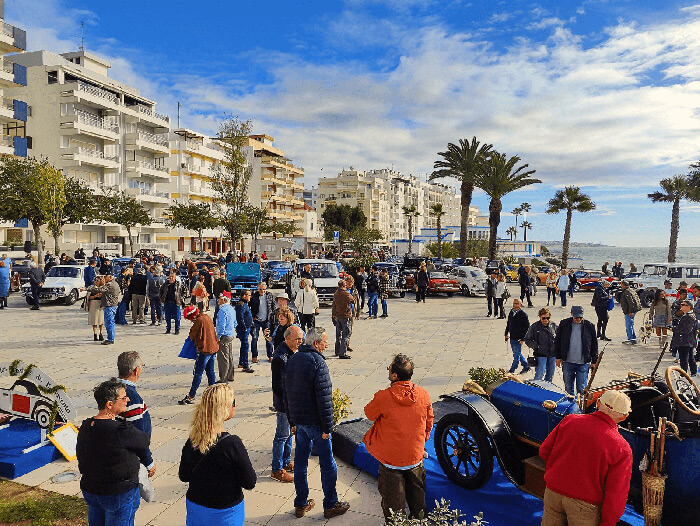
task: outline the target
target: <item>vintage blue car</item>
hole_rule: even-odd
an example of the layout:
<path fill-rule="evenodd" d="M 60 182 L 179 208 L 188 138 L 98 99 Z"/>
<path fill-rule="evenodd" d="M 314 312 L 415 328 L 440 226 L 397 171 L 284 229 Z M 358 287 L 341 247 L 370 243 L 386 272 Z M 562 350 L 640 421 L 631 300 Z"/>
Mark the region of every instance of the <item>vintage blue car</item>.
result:
<path fill-rule="evenodd" d="M 278 261 L 272 260 L 267 262 L 262 272 L 262 278 L 267 284 L 268 288 L 272 288 L 276 286 L 284 286 L 287 274 L 293 271 L 293 266 L 291 262 L 287 261 Z"/>
<path fill-rule="evenodd" d="M 594 401 L 607 389 L 620 389 L 629 395 L 633 405 L 631 415 L 619 425 L 620 434 L 630 443 L 633 453 L 633 470 L 629 501 L 641 512 L 641 481 L 640 464 L 650 446 L 650 434 L 659 427 L 659 419 L 668 418 L 670 428 L 677 428 L 677 434 L 667 436 L 664 470 L 667 475 L 662 525 L 666 526 L 699 525 L 700 495 L 700 390 L 690 377 L 677 367 L 668 367 L 664 380 L 654 373 L 644 377 L 631 373 L 626 379 L 588 390 L 583 398 L 576 400 L 551 383 L 540 381 L 519 382 L 514 376 L 492 385 L 485 391 L 475 386 L 474 392 L 460 392 L 444 396 L 435 406 L 437 424 L 434 439 L 436 454 L 442 468 L 451 481 L 467 489 L 475 489 L 485 485 L 492 475 L 494 455 L 510 481 L 524 491 L 542 497 L 544 493 L 544 463 L 538 455 L 539 446 L 556 425 L 567 415 L 595 410 Z"/>

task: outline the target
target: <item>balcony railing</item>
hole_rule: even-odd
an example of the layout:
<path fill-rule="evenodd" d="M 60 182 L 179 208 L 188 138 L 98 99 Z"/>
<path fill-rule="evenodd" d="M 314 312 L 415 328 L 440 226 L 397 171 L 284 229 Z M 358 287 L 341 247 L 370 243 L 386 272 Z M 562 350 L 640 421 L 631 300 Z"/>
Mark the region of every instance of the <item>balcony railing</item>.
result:
<path fill-rule="evenodd" d="M 0 59 L 0 67 L 3 71 L 7 73 L 12 74 L 14 73 L 14 64 L 8 60 L 3 58 L 4 59 Z"/>
<path fill-rule="evenodd" d="M 138 138 L 142 141 L 167 147 L 168 143 L 167 137 L 164 136 L 142 131 L 138 131 Z"/>
<path fill-rule="evenodd" d="M 75 147 L 75 153 L 81 155 L 115 162 L 119 162 L 119 158 L 116 156 L 109 156 L 104 154 L 103 152 L 83 147 Z"/>
<path fill-rule="evenodd" d="M 167 173 L 169 171 L 167 167 L 162 165 L 156 165 L 152 163 L 144 161 L 138 161 L 138 166 L 141 168 L 146 169 L 155 170 Z"/>
<path fill-rule="evenodd" d="M 159 191 L 153 190 L 152 189 L 140 188 L 140 194 L 143 195 L 147 195 L 156 197 L 169 198 L 170 194 L 166 192 Z"/>
<path fill-rule="evenodd" d="M 5 135 L 0 135 L 0 146 L 13 148 L 14 146 L 14 138 L 13 136 Z"/>
<path fill-rule="evenodd" d="M 146 106 L 142 104 L 136 104 L 135 107 L 139 113 L 141 113 L 155 118 L 169 122 L 170 118 L 167 116 L 154 111 L 153 109 Z"/>
<path fill-rule="evenodd" d="M 11 110 L 14 110 L 14 100 L 3 97 L 0 97 L 0 107 Z"/>
<path fill-rule="evenodd" d="M 80 110 L 76 110 L 75 114 L 78 118 L 78 122 L 94 127 L 100 128 L 114 133 L 119 133 L 119 127 L 117 124 L 107 121 L 104 119 L 85 111 Z"/>
<path fill-rule="evenodd" d="M 119 97 L 114 94 L 102 89 L 92 85 L 86 83 L 81 81 L 77 81 L 78 90 L 105 100 L 112 103 L 116 105 L 120 105 L 121 103 Z"/>
<path fill-rule="evenodd" d="M 99 190 L 105 193 L 114 192 L 119 191 L 119 186 L 115 185 L 108 185 L 102 182 L 89 182 L 89 186 L 97 190 Z"/>

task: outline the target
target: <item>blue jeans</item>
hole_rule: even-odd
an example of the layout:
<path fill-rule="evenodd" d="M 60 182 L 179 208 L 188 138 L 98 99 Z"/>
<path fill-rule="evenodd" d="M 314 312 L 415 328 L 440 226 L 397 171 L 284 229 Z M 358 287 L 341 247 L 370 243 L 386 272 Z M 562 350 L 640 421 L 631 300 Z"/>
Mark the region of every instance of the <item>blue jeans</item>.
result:
<path fill-rule="evenodd" d="M 560 295 L 561 303 L 562 307 L 566 307 L 567 303 L 567 291 L 563 290 L 565 291 L 560 291 Z"/>
<path fill-rule="evenodd" d="M 30 285 L 31 289 L 33 302 L 33 306 L 38 308 L 39 306 L 39 294 L 40 288 L 38 284 L 32 284 Z"/>
<path fill-rule="evenodd" d="M 115 318 L 117 307 L 115 306 L 111 306 L 103 308 L 104 321 L 104 325 L 106 330 L 107 336 L 107 341 L 114 341 L 115 337 Z"/>
<path fill-rule="evenodd" d="M 203 373 L 206 371 L 207 379 L 210 386 L 216 383 L 215 369 L 216 357 L 216 353 L 212 354 L 206 354 L 198 352 L 194 367 L 192 384 L 189 393 L 189 398 L 194 398 L 201 381 Z"/>
<path fill-rule="evenodd" d="M 275 472 L 281 470 L 291 462 L 291 457 L 292 437 L 289 422 L 286 413 L 279 411 L 277 413 L 277 422 L 275 435 L 273 440 L 272 459 L 272 471 Z"/>
<path fill-rule="evenodd" d="M 368 316 L 376 316 L 378 311 L 378 293 L 368 293 Z"/>
<path fill-rule="evenodd" d="M 513 361 L 509 372 L 514 373 L 519 363 L 522 364 L 523 368 L 529 368 L 526 360 L 522 355 L 521 350 L 522 344 L 516 339 L 510 338 L 510 343 L 513 355 Z"/>
<path fill-rule="evenodd" d="M 549 305 L 550 298 L 551 296 L 552 304 L 556 306 L 556 288 L 552 287 L 547 287 L 547 301 Z"/>
<path fill-rule="evenodd" d="M 563 376 L 565 387 L 565 391 L 571 395 L 574 395 L 575 393 L 582 394 L 585 389 L 588 379 L 590 364 L 578 364 L 567 362 L 562 362 Z M 574 384 L 575 383 L 576 390 L 574 394 Z"/>
<path fill-rule="evenodd" d="M 627 334 L 627 338 L 629 341 L 636 342 L 636 335 L 634 329 L 634 318 L 636 313 L 632 313 L 624 315 L 626 332 Z"/>
<path fill-rule="evenodd" d="M 316 447 L 318 453 L 320 466 L 322 487 L 324 495 L 323 504 L 323 510 L 333 508 L 338 501 L 336 489 L 337 468 L 332 451 L 332 436 L 324 440 L 319 426 L 310 426 L 296 425 L 296 448 L 295 452 L 294 481 L 296 493 L 294 507 L 302 507 L 307 505 L 309 490 L 307 478 L 308 461 L 311 451 L 312 445 Z"/>
<path fill-rule="evenodd" d="M 243 526 L 245 519 L 245 499 L 235 506 L 228 508 L 219 509 L 205 507 L 192 502 L 186 498 L 186 526 L 199 526 L 206 524 L 213 526 L 223 524 L 227 526 Z"/>
<path fill-rule="evenodd" d="M 159 297 L 150 297 L 151 313 L 151 322 L 154 323 L 162 321 L 163 314 L 163 310 L 161 302 Z"/>
<path fill-rule="evenodd" d="M 382 299 L 381 302 L 382 307 L 383 315 L 386 316 L 388 315 L 387 308 L 387 303 L 386 299 Z"/>
<path fill-rule="evenodd" d="M 252 358 L 258 357 L 258 349 L 257 347 L 259 339 L 260 332 L 268 327 L 268 323 L 267 320 L 254 320 L 254 324 L 251 330 L 251 340 L 250 344 Z M 273 351 L 273 346 L 271 342 L 265 341 L 266 347 L 266 353 L 268 358 L 272 357 Z"/>
<path fill-rule="evenodd" d="M 240 341 L 240 349 L 239 364 L 246 370 L 249 366 L 248 358 L 249 348 L 249 338 L 250 328 L 247 327 L 242 330 L 237 329 L 237 337 Z"/>
<path fill-rule="evenodd" d="M 166 325 L 166 330 L 169 331 L 171 330 L 171 324 L 174 319 L 175 329 L 177 332 L 180 328 L 180 320 L 181 316 L 180 311 L 180 306 L 173 302 L 166 302 L 164 306 Z"/>
<path fill-rule="evenodd" d="M 573 298 L 574 290 L 574 285 L 572 281 L 569 286 L 568 293 L 569 297 Z"/>
<path fill-rule="evenodd" d="M 544 380 L 551 383 L 553 379 L 555 371 L 556 365 L 556 357 L 549 357 L 537 356 L 536 370 L 534 380 Z"/>
<path fill-rule="evenodd" d="M 140 497 L 139 488 L 137 487 L 121 494 L 113 495 L 96 495 L 83 491 L 83 496 L 88 506 L 88 522 L 89 526 L 134 526 L 134 517 L 140 503 Z"/>

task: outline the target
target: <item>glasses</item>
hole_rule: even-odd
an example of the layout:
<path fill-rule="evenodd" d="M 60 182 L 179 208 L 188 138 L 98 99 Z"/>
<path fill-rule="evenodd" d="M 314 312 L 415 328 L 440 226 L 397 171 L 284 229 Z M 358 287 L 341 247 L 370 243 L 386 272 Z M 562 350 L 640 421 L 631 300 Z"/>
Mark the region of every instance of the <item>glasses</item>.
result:
<path fill-rule="evenodd" d="M 574 320 L 578 319 L 581 320 L 584 318 L 582 317 L 573 317 Z"/>
<path fill-rule="evenodd" d="M 544 320 L 549 320 L 552 318 L 550 317 L 546 317 L 544 316 L 539 319 Z"/>

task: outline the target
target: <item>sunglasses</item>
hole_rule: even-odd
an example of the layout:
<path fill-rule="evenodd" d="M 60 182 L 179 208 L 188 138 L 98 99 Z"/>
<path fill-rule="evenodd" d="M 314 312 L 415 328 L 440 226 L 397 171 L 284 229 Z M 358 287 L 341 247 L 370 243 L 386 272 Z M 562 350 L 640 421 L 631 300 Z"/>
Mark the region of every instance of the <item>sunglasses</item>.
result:
<path fill-rule="evenodd" d="M 539 319 L 544 320 L 549 320 L 552 318 L 550 317 L 544 317 L 544 316 Z"/>

